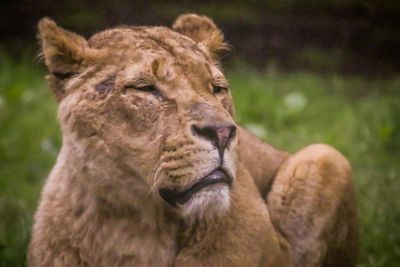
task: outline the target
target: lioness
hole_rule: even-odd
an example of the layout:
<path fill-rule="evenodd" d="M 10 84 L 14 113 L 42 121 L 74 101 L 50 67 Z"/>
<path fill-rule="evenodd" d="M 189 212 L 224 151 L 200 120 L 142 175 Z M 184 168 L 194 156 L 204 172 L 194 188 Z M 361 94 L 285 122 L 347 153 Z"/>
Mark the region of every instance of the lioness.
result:
<path fill-rule="evenodd" d="M 354 197 L 348 161 L 338 152 L 326 145 L 312 145 L 291 156 L 264 143 L 234 123 L 232 101 L 227 82 L 218 63 L 217 53 L 227 47 L 222 34 L 211 19 L 193 14 L 179 16 L 171 29 L 166 27 L 118 27 L 95 34 L 89 40 L 59 27 L 48 18 L 39 22 L 39 32 L 44 58 L 50 73 L 48 81 L 59 103 L 58 116 L 62 128 L 63 142 L 57 161 L 45 185 L 35 219 L 28 258 L 29 266 L 308 266 L 354 266 L 356 257 L 357 231 Z"/>

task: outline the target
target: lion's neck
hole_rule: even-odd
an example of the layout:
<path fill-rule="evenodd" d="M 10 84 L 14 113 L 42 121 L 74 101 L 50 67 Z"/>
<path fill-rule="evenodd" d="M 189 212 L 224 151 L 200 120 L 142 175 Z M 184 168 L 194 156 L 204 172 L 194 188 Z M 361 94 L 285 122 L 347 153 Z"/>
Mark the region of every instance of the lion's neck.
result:
<path fill-rule="evenodd" d="M 128 257 L 136 256 L 134 265 L 152 265 L 151 262 L 156 260 L 167 263 L 173 256 L 175 249 L 175 225 L 173 217 L 166 213 L 164 209 L 147 194 L 138 194 L 131 199 L 132 205 L 126 203 L 118 204 L 118 192 L 114 192 L 112 188 L 108 192 L 101 192 L 97 189 L 90 188 L 86 182 L 88 178 L 83 164 L 72 159 L 65 150 L 60 153 L 57 163 L 49 177 L 43 192 L 42 211 L 52 210 L 51 218 L 46 212 L 37 212 L 43 216 L 41 220 L 46 222 L 43 226 L 47 228 L 53 228 L 55 232 L 62 233 L 54 238 L 59 238 L 60 243 L 69 240 L 71 247 L 79 248 L 81 254 L 88 258 L 93 259 L 93 263 L 111 260 L 108 266 L 116 266 L 118 261 Z M 123 245 L 130 244 L 121 250 L 117 249 Z M 103 251 L 103 254 L 96 254 L 95 251 Z M 64 229 L 58 229 L 61 224 Z"/>

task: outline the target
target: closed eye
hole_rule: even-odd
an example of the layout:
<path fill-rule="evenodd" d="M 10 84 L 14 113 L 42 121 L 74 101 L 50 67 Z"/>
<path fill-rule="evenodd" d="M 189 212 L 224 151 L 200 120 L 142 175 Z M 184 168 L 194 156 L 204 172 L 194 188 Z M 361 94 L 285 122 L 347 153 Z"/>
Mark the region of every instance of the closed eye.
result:
<path fill-rule="evenodd" d="M 127 89 L 133 89 L 139 91 L 145 92 L 149 92 L 154 93 L 160 91 L 153 85 L 139 86 L 129 85 L 125 85 L 124 88 Z"/>
<path fill-rule="evenodd" d="M 214 94 L 218 94 L 223 92 L 227 92 L 228 90 L 228 88 L 227 87 L 219 86 L 215 86 L 214 84 L 213 88 L 213 92 Z"/>
<path fill-rule="evenodd" d="M 72 77 L 78 73 L 74 72 L 60 72 L 55 71 L 51 73 L 53 74 L 52 75 L 56 77 L 56 78 L 60 80 L 64 80 L 72 78 Z"/>

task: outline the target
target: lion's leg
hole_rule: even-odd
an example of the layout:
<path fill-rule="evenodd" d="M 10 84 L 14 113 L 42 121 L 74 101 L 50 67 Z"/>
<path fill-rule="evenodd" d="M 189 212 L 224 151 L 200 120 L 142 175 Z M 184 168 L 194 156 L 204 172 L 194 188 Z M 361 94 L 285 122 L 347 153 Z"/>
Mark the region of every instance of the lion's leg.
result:
<path fill-rule="evenodd" d="M 279 150 L 266 143 L 262 142 L 259 138 L 244 128 L 238 126 L 238 134 L 240 147 L 239 152 L 240 160 L 251 174 L 258 189 L 263 197 L 264 197 L 269 190 L 278 171 L 283 162 L 286 161 L 289 156 L 287 152 Z"/>
<path fill-rule="evenodd" d="M 344 267 L 356 265 L 358 235 L 354 193 L 351 177 L 351 167 L 346 158 L 334 149 L 326 145 L 310 145 L 290 157 L 282 166 L 278 172 L 270 192 L 267 197 L 267 201 L 273 223 L 276 228 L 287 240 L 291 247 L 295 266 L 307 267 L 316 266 L 339 266 Z"/>

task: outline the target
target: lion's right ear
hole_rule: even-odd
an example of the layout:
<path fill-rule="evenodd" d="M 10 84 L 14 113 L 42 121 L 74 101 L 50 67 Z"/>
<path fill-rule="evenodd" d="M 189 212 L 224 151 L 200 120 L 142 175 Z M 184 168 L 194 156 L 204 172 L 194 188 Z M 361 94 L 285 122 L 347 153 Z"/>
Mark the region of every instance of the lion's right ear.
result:
<path fill-rule="evenodd" d="M 222 32 L 216 25 L 213 20 L 206 16 L 202 16 L 195 14 L 185 14 L 178 17 L 173 24 L 172 29 L 190 38 L 195 42 L 202 48 L 203 48 L 212 56 L 216 57 L 220 51 L 224 51 L 229 50 L 228 44 L 224 41 L 224 37 Z"/>
<path fill-rule="evenodd" d="M 57 26 L 55 22 L 48 18 L 44 18 L 38 23 L 39 37 L 42 48 L 42 54 L 45 60 L 46 65 L 51 75 L 49 79 L 50 84 L 57 98 L 60 99 L 62 93 L 64 93 L 61 83 L 64 81 L 81 72 L 95 59 L 96 55 L 95 49 L 90 48 L 86 39 L 79 35 Z"/>

